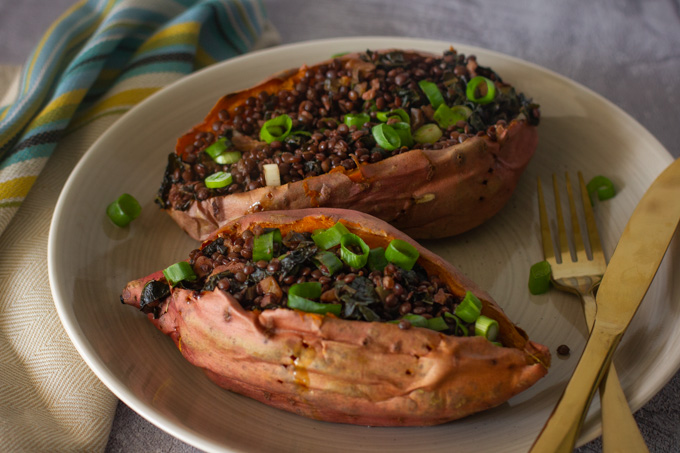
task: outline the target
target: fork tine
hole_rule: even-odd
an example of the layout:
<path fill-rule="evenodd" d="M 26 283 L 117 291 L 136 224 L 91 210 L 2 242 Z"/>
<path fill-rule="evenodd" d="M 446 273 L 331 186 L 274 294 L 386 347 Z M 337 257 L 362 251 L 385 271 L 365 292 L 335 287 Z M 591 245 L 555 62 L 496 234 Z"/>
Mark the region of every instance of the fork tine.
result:
<path fill-rule="evenodd" d="M 559 189 L 556 175 L 553 173 L 553 189 L 555 201 L 556 220 L 558 231 L 558 239 L 560 251 L 560 256 L 563 263 L 566 257 L 571 257 L 571 253 L 569 249 L 569 245 L 567 240 L 565 224 L 560 200 Z"/>
<path fill-rule="evenodd" d="M 542 244 L 544 256 L 545 260 L 552 264 L 556 262 L 554 250 L 547 213 L 544 196 L 540 176 L 537 180 L 538 202 Z"/>
<path fill-rule="evenodd" d="M 588 259 L 585 249 L 585 247 L 581 233 L 578 219 L 572 185 L 568 173 L 565 174 L 568 198 L 571 215 L 571 220 L 573 235 L 573 241 L 575 248 L 577 261 L 583 262 Z"/>
<path fill-rule="evenodd" d="M 595 260 L 604 259 L 604 256 L 600 239 L 591 203 L 584 180 L 582 173 L 579 170 L 578 174 L 581 196 L 586 224 L 587 232 L 594 261 Z"/>

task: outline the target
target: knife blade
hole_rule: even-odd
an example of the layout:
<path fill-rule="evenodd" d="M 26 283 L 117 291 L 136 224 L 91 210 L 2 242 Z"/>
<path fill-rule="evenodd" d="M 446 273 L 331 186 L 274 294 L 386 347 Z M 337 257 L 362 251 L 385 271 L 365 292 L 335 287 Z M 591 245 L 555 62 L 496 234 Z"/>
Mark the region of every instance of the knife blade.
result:
<path fill-rule="evenodd" d="M 572 452 L 588 409 L 597 388 L 608 370 L 614 352 L 646 293 L 654 277 L 677 228 L 680 217 L 680 159 L 675 159 L 654 181 L 638 203 L 620 238 L 600 285 L 597 295 L 597 309 L 593 328 L 573 375 L 544 427 L 531 448 L 530 453 L 549 452 Z"/>

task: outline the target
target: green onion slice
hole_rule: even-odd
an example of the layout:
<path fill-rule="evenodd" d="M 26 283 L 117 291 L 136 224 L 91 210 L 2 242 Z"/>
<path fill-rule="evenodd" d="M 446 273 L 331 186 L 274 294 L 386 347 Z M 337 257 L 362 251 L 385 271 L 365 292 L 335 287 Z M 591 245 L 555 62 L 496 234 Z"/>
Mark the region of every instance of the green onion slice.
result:
<path fill-rule="evenodd" d="M 435 83 L 425 80 L 421 80 L 419 83 L 420 89 L 424 92 L 428 99 L 430 103 L 436 110 L 440 105 L 444 104 L 444 99 L 438 87 Z"/>
<path fill-rule="evenodd" d="M 231 173 L 227 173 L 222 171 L 219 171 L 205 178 L 204 183 L 207 188 L 215 189 L 224 187 L 228 186 L 232 183 L 233 179 Z"/>
<path fill-rule="evenodd" d="M 141 212 L 141 206 L 137 200 L 132 196 L 124 192 L 118 199 L 107 206 L 106 213 L 113 223 L 119 227 L 125 227 L 133 220 L 139 216 Z"/>
<path fill-rule="evenodd" d="M 405 123 L 410 124 L 410 116 L 405 110 L 401 109 L 395 109 L 390 111 L 384 112 L 376 112 L 376 117 L 379 121 L 383 122 L 387 122 L 390 118 L 394 117 L 398 118 L 400 122 L 404 122 Z"/>
<path fill-rule="evenodd" d="M 344 122 L 348 127 L 355 126 L 359 129 L 363 127 L 364 124 L 370 122 L 371 119 L 369 115 L 364 113 L 360 113 L 358 114 L 346 114 L 344 117 Z"/>
<path fill-rule="evenodd" d="M 469 100 L 478 104 L 488 104 L 494 100 L 496 93 L 496 88 L 494 82 L 487 78 L 482 76 L 477 76 L 470 80 L 467 85 L 466 91 L 466 95 Z M 486 87 L 486 92 L 482 95 L 478 95 L 479 89 L 483 83 Z"/>
<path fill-rule="evenodd" d="M 481 313 L 481 302 L 475 295 L 468 291 L 466 295 L 459 305 L 454 309 L 454 314 L 462 320 L 467 323 L 474 323 Z"/>
<path fill-rule="evenodd" d="M 331 55 L 332 60 L 333 59 L 338 58 L 346 55 L 350 53 L 348 52 L 341 52 Z"/>
<path fill-rule="evenodd" d="M 370 250 L 369 246 L 357 235 L 351 233 L 343 235 L 340 242 L 341 246 L 341 252 L 340 256 L 343 262 L 353 268 L 358 269 L 364 267 L 367 263 Z M 348 247 L 360 248 L 361 253 L 356 253 Z"/>
<path fill-rule="evenodd" d="M 170 266 L 164 270 L 163 269 L 163 274 L 170 285 L 174 286 L 178 283 L 185 280 L 192 281 L 196 279 L 197 277 L 189 263 L 185 261 L 181 261 Z"/>
<path fill-rule="evenodd" d="M 483 315 L 480 315 L 475 322 L 475 336 L 483 336 L 491 341 L 495 341 L 499 332 L 499 326 L 498 322 L 494 320 Z"/>
<path fill-rule="evenodd" d="M 411 270 L 419 257 L 419 253 L 415 247 L 406 241 L 399 239 L 393 239 L 390 243 L 385 251 L 385 258 L 390 262 L 406 270 Z"/>
<path fill-rule="evenodd" d="M 264 123 L 260 131 L 260 139 L 269 144 L 275 141 L 281 141 L 289 135 L 292 129 L 292 120 L 287 114 L 283 114 L 269 120 Z"/>
<path fill-rule="evenodd" d="M 272 233 L 273 235 L 273 241 L 278 243 L 282 243 L 282 235 L 279 229 L 277 228 L 266 228 L 263 233 Z"/>
<path fill-rule="evenodd" d="M 443 317 L 440 316 L 438 317 L 431 318 L 427 320 L 427 327 L 432 330 L 439 331 L 444 331 L 448 329 L 449 327 L 447 323 L 445 321 Z"/>
<path fill-rule="evenodd" d="M 263 260 L 269 261 L 273 258 L 274 250 L 274 232 L 272 231 L 260 235 L 253 239 L 252 260 L 255 262 Z"/>
<path fill-rule="evenodd" d="M 382 271 L 386 267 L 388 263 L 385 257 L 385 250 L 381 247 L 370 249 L 367 263 L 368 267 L 371 271 Z"/>
<path fill-rule="evenodd" d="M 413 145 L 414 143 L 413 137 L 412 137 L 410 124 L 403 122 L 399 122 L 391 125 L 391 126 L 395 131 L 400 138 L 401 146 L 405 146 L 409 147 Z"/>
<path fill-rule="evenodd" d="M 287 306 L 290 308 L 306 312 L 321 314 L 331 313 L 339 317 L 342 308 L 342 304 L 325 304 L 314 301 L 310 299 L 319 299 L 323 288 L 319 282 L 306 282 L 293 285 L 289 288 Z"/>
<path fill-rule="evenodd" d="M 421 126 L 418 130 L 417 129 L 413 135 L 414 140 L 418 143 L 427 143 L 429 144 L 437 142 L 443 134 L 440 128 L 436 124 L 431 123 Z"/>
<path fill-rule="evenodd" d="M 220 137 L 213 143 L 204 150 L 210 157 L 214 159 L 225 151 L 231 146 L 231 142 L 225 137 Z"/>
<path fill-rule="evenodd" d="M 412 326 L 417 327 L 421 327 L 428 328 L 428 321 L 425 317 L 415 314 L 409 313 L 405 315 L 400 319 L 391 321 L 387 323 L 398 324 L 402 320 L 408 321 Z"/>
<path fill-rule="evenodd" d="M 466 106 L 460 105 L 449 107 L 445 104 L 441 104 L 436 110 L 433 117 L 442 129 L 446 129 L 462 120 L 467 120 L 472 113 L 472 110 Z"/>
<path fill-rule="evenodd" d="M 459 330 L 463 334 L 459 336 L 468 336 L 468 331 L 467 327 L 463 324 L 460 318 L 450 313 L 447 312 L 443 314 L 445 318 L 453 319 L 456 323 L 456 327 L 454 331 L 454 335 L 458 335 Z"/>
<path fill-rule="evenodd" d="M 401 141 L 399 136 L 395 130 L 390 126 L 384 123 L 380 123 L 382 124 L 377 125 L 372 128 L 372 134 L 378 145 L 385 150 L 390 151 L 397 149 L 401 146 Z"/>
<path fill-rule="evenodd" d="M 593 193 L 597 193 L 598 199 L 601 201 L 609 199 L 615 196 L 615 189 L 613 184 L 611 180 L 604 176 L 598 175 L 591 179 L 586 185 L 588 193 L 592 200 Z"/>
<path fill-rule="evenodd" d="M 547 261 L 541 261 L 532 265 L 530 269 L 528 286 L 531 294 L 536 295 L 545 293 L 550 289 L 551 267 Z"/>
<path fill-rule="evenodd" d="M 314 257 L 314 262 L 324 275 L 330 276 L 342 269 L 343 265 L 342 262 L 334 253 L 326 251 L 322 251 L 317 253 Z"/>
<path fill-rule="evenodd" d="M 340 244 L 342 236 L 351 233 L 342 223 L 338 222 L 332 227 L 312 234 L 312 238 L 316 245 L 323 250 L 327 250 Z"/>
<path fill-rule="evenodd" d="M 241 159 L 242 155 L 240 151 L 226 151 L 213 158 L 215 162 L 221 165 L 232 164 L 237 162 Z"/>

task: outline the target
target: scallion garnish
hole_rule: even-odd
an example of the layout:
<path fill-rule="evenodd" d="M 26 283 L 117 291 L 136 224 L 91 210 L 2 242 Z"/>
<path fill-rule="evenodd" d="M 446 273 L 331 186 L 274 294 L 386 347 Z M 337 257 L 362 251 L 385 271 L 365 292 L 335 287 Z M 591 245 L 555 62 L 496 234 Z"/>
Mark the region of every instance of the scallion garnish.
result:
<path fill-rule="evenodd" d="M 310 299 L 317 299 L 321 296 L 322 286 L 320 282 L 305 282 L 292 285 L 289 289 L 288 294 L 287 307 L 306 312 L 321 314 L 331 313 L 339 317 L 342 308 L 342 304 L 325 304 L 314 301 Z"/>
<path fill-rule="evenodd" d="M 411 132 L 411 128 L 409 123 L 403 122 L 398 122 L 391 125 L 391 126 L 395 131 L 400 138 L 401 146 L 407 146 L 409 147 L 413 145 L 414 141 Z"/>
<path fill-rule="evenodd" d="M 551 267 L 547 261 L 541 261 L 532 265 L 530 269 L 528 286 L 531 294 L 537 295 L 545 293 L 550 289 Z"/>
<path fill-rule="evenodd" d="M 359 269 L 365 266 L 368 260 L 370 249 L 368 245 L 357 235 L 350 233 L 342 236 L 340 243 L 341 247 L 341 252 L 340 256 L 343 262 L 352 268 Z"/>
<path fill-rule="evenodd" d="M 371 271 L 383 271 L 388 263 L 385 257 L 385 250 L 381 247 L 370 249 L 367 263 L 368 267 Z"/>
<path fill-rule="evenodd" d="M 170 285 L 170 286 L 174 286 L 178 283 L 185 280 L 192 281 L 196 279 L 197 277 L 189 263 L 185 261 L 181 261 L 170 266 L 164 270 L 163 269 L 163 274 Z"/>
<path fill-rule="evenodd" d="M 496 94 L 496 90 L 494 82 L 487 78 L 482 76 L 476 76 L 468 82 L 466 90 L 466 97 L 471 101 L 478 104 L 486 104 L 492 102 L 494 99 Z M 479 89 L 484 86 L 486 90 Z"/>
<path fill-rule="evenodd" d="M 231 173 L 227 173 L 222 171 L 219 171 L 205 178 L 204 183 L 207 188 L 212 188 L 212 189 L 225 187 L 230 185 L 233 181 Z"/>
<path fill-rule="evenodd" d="M 355 126 L 359 129 L 361 129 L 365 123 L 369 123 L 371 119 L 369 115 L 364 113 L 359 113 L 357 114 L 346 114 L 344 117 L 344 122 L 348 127 Z"/>
<path fill-rule="evenodd" d="M 497 321 L 487 317 L 481 314 L 475 321 L 475 336 L 483 336 L 490 341 L 495 341 L 499 332 L 499 325 Z"/>
<path fill-rule="evenodd" d="M 327 250 L 339 244 L 343 236 L 350 233 L 348 229 L 341 223 L 337 222 L 334 226 L 325 230 L 318 232 L 312 234 L 312 238 L 316 245 L 323 250 Z"/>
<path fill-rule="evenodd" d="M 380 147 L 388 151 L 395 150 L 401 146 L 401 140 L 397 132 L 390 126 L 384 123 L 382 123 L 377 125 L 372 128 L 372 134 L 375 140 Z"/>
<path fill-rule="evenodd" d="M 444 99 L 438 87 L 435 83 L 426 80 L 422 80 L 418 83 L 421 89 L 425 94 L 433 108 L 437 109 L 440 105 L 444 104 Z"/>
<path fill-rule="evenodd" d="M 221 165 L 232 164 L 238 162 L 241 158 L 243 154 L 239 151 L 225 151 L 218 155 L 213 158 L 215 162 Z"/>
<path fill-rule="evenodd" d="M 445 321 L 443 317 L 439 316 L 438 317 L 434 317 L 429 319 L 427 319 L 427 328 L 437 331 L 443 331 L 448 329 L 449 327 L 447 323 Z"/>
<path fill-rule="evenodd" d="M 449 107 L 445 104 L 441 104 L 437 109 L 434 114 L 433 118 L 443 130 L 455 125 L 460 121 L 465 121 L 473 113 L 467 106 L 460 105 Z"/>
<path fill-rule="evenodd" d="M 388 323 L 397 324 L 402 320 L 406 320 L 414 327 L 421 327 L 428 328 L 428 320 L 424 317 L 416 314 L 408 313 L 398 320 L 388 321 Z"/>
<path fill-rule="evenodd" d="M 132 196 L 126 193 L 121 194 L 117 200 L 108 205 L 106 211 L 107 215 L 116 226 L 125 227 L 133 220 L 138 217 L 141 212 L 141 206 L 137 200 Z"/>
<path fill-rule="evenodd" d="M 390 243 L 385 251 L 385 258 L 390 262 L 406 270 L 411 270 L 419 257 L 419 253 L 415 247 L 406 241 L 399 239 L 393 239 Z"/>
<path fill-rule="evenodd" d="M 334 253 L 326 251 L 319 251 L 314 257 L 314 262 L 324 275 L 330 276 L 342 269 L 343 265 L 341 261 Z"/>
<path fill-rule="evenodd" d="M 210 157 L 214 159 L 218 156 L 222 154 L 226 149 L 228 149 L 231 143 L 226 137 L 220 137 L 213 143 L 204 150 Z"/>
<path fill-rule="evenodd" d="M 292 129 L 292 120 L 287 114 L 282 114 L 265 122 L 260 131 L 260 139 L 269 144 L 275 141 L 282 141 L 289 135 Z"/>
<path fill-rule="evenodd" d="M 376 112 L 376 119 L 382 122 L 387 122 L 389 119 L 394 117 L 399 119 L 399 121 L 405 123 L 410 124 L 410 117 L 406 111 L 402 109 L 395 109 L 390 111 L 384 112 Z"/>
<path fill-rule="evenodd" d="M 255 262 L 263 260 L 265 261 L 269 261 L 273 258 L 274 250 L 274 231 L 269 231 L 271 232 L 264 233 L 258 236 L 253 239 L 252 260 Z"/>
<path fill-rule="evenodd" d="M 460 318 L 448 312 L 445 312 L 444 315 L 445 318 L 451 319 L 456 323 L 456 327 L 454 330 L 454 335 L 458 335 L 459 330 L 460 331 L 462 335 L 460 336 L 468 336 L 468 331 L 467 327 L 463 324 Z"/>
<path fill-rule="evenodd" d="M 481 313 L 481 302 L 474 294 L 467 290 L 465 297 L 455 309 L 453 313 L 463 321 L 467 323 L 474 323 Z"/>
<path fill-rule="evenodd" d="M 609 199 L 615 196 L 615 189 L 612 182 L 609 178 L 599 175 L 592 178 L 586 185 L 588 193 L 592 202 L 592 197 L 593 193 L 597 193 L 598 199 L 601 201 Z"/>
<path fill-rule="evenodd" d="M 413 135 L 414 140 L 418 143 L 429 144 L 437 142 L 443 134 L 440 128 L 436 124 L 430 123 L 422 126 L 417 130 L 415 132 Z"/>

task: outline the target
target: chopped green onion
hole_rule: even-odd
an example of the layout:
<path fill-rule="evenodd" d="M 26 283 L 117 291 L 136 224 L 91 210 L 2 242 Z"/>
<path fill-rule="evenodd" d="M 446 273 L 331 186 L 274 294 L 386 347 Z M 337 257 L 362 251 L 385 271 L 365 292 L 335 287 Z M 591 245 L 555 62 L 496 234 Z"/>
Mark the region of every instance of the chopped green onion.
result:
<path fill-rule="evenodd" d="M 475 336 L 483 336 L 490 341 L 495 341 L 499 332 L 499 326 L 498 322 L 494 320 L 483 315 L 480 315 L 475 322 Z"/>
<path fill-rule="evenodd" d="M 494 99 L 496 94 L 496 90 L 494 82 L 487 78 L 482 76 L 477 76 L 470 80 L 467 85 L 466 91 L 466 95 L 469 100 L 478 104 L 486 104 L 492 102 Z M 485 84 L 486 88 L 486 93 L 478 96 L 479 89 L 481 84 Z"/>
<path fill-rule="evenodd" d="M 232 164 L 237 162 L 241 159 L 242 155 L 240 151 L 226 151 L 213 158 L 215 162 L 221 165 Z"/>
<path fill-rule="evenodd" d="M 435 112 L 433 117 L 442 129 L 446 129 L 457 124 L 460 120 L 465 121 L 472 113 L 471 109 L 465 106 L 460 105 L 449 107 L 445 104 L 441 104 Z"/>
<path fill-rule="evenodd" d="M 126 193 L 121 194 L 117 200 L 108 205 L 106 211 L 107 215 L 116 226 L 125 227 L 133 220 L 138 217 L 141 212 L 141 206 L 137 200 L 132 196 Z"/>
<path fill-rule="evenodd" d="M 413 135 L 414 140 L 418 143 L 425 143 L 429 144 L 437 142 L 443 134 L 440 128 L 436 124 L 430 123 L 422 126 L 416 131 Z"/>
<path fill-rule="evenodd" d="M 350 233 L 342 236 L 340 244 L 341 244 L 341 254 L 340 256 L 343 262 L 352 268 L 359 269 L 365 266 L 368 260 L 370 249 L 368 245 L 357 235 Z M 359 254 L 349 249 L 349 247 L 359 248 L 362 252 Z"/>
<path fill-rule="evenodd" d="M 401 141 L 399 136 L 395 130 L 390 126 L 384 123 L 380 123 L 382 124 L 377 125 L 372 128 L 372 134 L 378 145 L 385 150 L 390 151 L 397 149 L 401 146 Z"/>
<path fill-rule="evenodd" d="M 228 149 L 231 143 L 226 137 L 220 137 L 213 143 L 204 150 L 210 157 L 214 159 Z"/>
<path fill-rule="evenodd" d="M 379 121 L 383 122 L 387 122 L 390 118 L 397 117 L 400 121 L 405 123 L 410 124 L 410 117 L 406 111 L 402 109 L 395 109 L 390 111 L 384 112 L 376 112 L 376 117 Z"/>
<path fill-rule="evenodd" d="M 390 262 L 406 270 L 411 270 L 419 257 L 419 253 L 415 247 L 406 241 L 399 239 L 394 239 L 389 244 L 385 252 L 385 258 Z"/>
<path fill-rule="evenodd" d="M 321 296 L 322 288 L 320 282 L 306 282 L 293 285 L 289 288 L 287 306 L 290 308 L 306 312 L 321 314 L 331 313 L 339 317 L 342 308 L 342 304 L 325 304 L 314 301 L 310 299 L 317 299 Z"/>
<path fill-rule="evenodd" d="M 611 180 L 604 176 L 598 175 L 591 179 L 586 185 L 588 193 L 592 202 L 592 195 L 596 192 L 599 200 L 601 201 L 609 199 L 615 196 L 615 189 L 613 184 Z"/>
<path fill-rule="evenodd" d="M 468 331 L 467 327 L 463 324 L 460 318 L 448 312 L 444 312 L 444 317 L 449 318 L 454 320 L 456 324 L 456 327 L 454 331 L 454 336 L 455 334 L 456 336 L 459 329 L 462 334 L 462 336 L 468 336 Z"/>
<path fill-rule="evenodd" d="M 205 178 L 204 183 L 207 188 L 220 188 L 228 186 L 233 182 L 232 174 L 221 171 L 219 171 Z"/>
<path fill-rule="evenodd" d="M 163 269 L 163 274 L 170 285 L 174 286 L 178 283 L 184 280 L 192 281 L 196 279 L 197 277 L 189 263 L 185 261 L 181 261 L 170 266 L 164 270 Z"/>
<path fill-rule="evenodd" d="M 415 314 L 409 313 L 405 315 L 400 319 L 391 321 L 387 323 L 398 324 L 402 320 L 408 321 L 412 326 L 417 327 L 421 327 L 428 328 L 428 321 L 425 317 Z"/>
<path fill-rule="evenodd" d="M 258 236 L 253 239 L 252 260 L 255 262 L 263 260 L 265 261 L 269 261 L 273 258 L 274 250 L 274 233 L 273 231 L 265 233 Z"/>
<path fill-rule="evenodd" d="M 359 129 L 363 127 L 364 124 L 370 122 L 371 119 L 369 115 L 364 113 L 360 113 L 358 114 L 346 114 L 344 117 L 344 122 L 348 127 L 355 126 Z"/>
<path fill-rule="evenodd" d="M 282 114 L 265 122 L 260 131 L 260 139 L 269 144 L 275 141 L 281 141 L 289 135 L 292 129 L 292 120 L 287 114 Z"/>
<path fill-rule="evenodd" d="M 319 251 L 314 257 L 314 262 L 324 275 L 330 276 L 342 269 L 343 265 L 341 261 L 334 253 L 326 251 Z"/>
<path fill-rule="evenodd" d="M 427 327 L 432 330 L 439 331 L 443 331 L 448 329 L 449 327 L 448 325 L 445 321 L 443 317 L 440 316 L 438 317 L 431 318 L 427 320 Z"/>
<path fill-rule="evenodd" d="M 454 309 L 454 314 L 462 320 L 468 323 L 474 323 L 481 313 L 481 302 L 475 295 L 468 291 L 466 295 L 459 305 Z"/>
<path fill-rule="evenodd" d="M 311 137 L 312 133 L 307 131 L 301 130 L 297 131 L 293 131 L 290 135 L 299 135 L 304 136 Z"/>
<path fill-rule="evenodd" d="M 338 58 L 346 55 L 350 53 L 348 52 L 341 52 L 331 55 L 332 60 L 333 59 Z"/>
<path fill-rule="evenodd" d="M 273 241 L 277 243 L 282 243 L 282 235 L 279 229 L 277 228 L 267 228 L 263 231 L 266 233 L 273 233 Z"/>
<path fill-rule="evenodd" d="M 414 141 L 411 132 L 411 128 L 409 124 L 405 122 L 398 122 L 391 125 L 391 126 L 395 131 L 400 138 L 401 146 L 405 146 L 409 147 L 413 145 Z"/>
<path fill-rule="evenodd" d="M 530 270 L 528 286 L 531 294 L 537 295 L 545 293 L 550 289 L 551 267 L 547 261 L 543 261 L 535 263 L 531 266 Z"/>
<path fill-rule="evenodd" d="M 327 250 L 340 244 L 342 236 L 351 232 L 341 223 L 337 222 L 334 226 L 320 232 L 312 234 L 312 238 L 316 245 L 323 250 Z"/>
<path fill-rule="evenodd" d="M 370 249 L 367 264 L 371 271 L 383 271 L 388 263 L 385 257 L 385 250 L 381 247 Z"/>
<path fill-rule="evenodd" d="M 418 83 L 420 87 L 427 97 L 431 105 L 436 109 L 441 105 L 444 104 L 444 99 L 438 87 L 435 83 L 426 80 L 422 80 Z"/>

